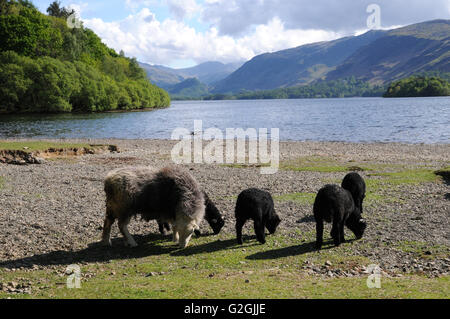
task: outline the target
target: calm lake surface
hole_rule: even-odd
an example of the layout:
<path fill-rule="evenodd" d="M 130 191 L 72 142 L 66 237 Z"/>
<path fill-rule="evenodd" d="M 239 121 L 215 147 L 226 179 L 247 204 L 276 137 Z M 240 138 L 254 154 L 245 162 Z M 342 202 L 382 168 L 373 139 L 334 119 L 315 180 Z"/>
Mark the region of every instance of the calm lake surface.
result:
<path fill-rule="evenodd" d="M 280 128 L 280 140 L 317 141 L 433 143 L 450 143 L 450 96 L 437 98 L 415 98 L 393 99 L 371 98 L 326 99 L 270 100 L 228 101 L 205 101 L 173 102 L 170 108 L 144 112 L 88 114 L 32 115 L 0 115 L 0 138 L 113 138 L 136 139 L 170 139 L 173 129 L 181 127 L 194 131 L 194 120 L 203 120 L 203 130 L 211 127 L 220 128 L 224 133 L 226 128 Z"/>

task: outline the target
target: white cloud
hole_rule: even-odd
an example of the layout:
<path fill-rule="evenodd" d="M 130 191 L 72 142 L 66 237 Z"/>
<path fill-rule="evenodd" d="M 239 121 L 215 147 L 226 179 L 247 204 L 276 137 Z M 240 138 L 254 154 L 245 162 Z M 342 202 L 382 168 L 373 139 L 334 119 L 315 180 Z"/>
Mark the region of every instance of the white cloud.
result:
<path fill-rule="evenodd" d="M 201 6 L 197 4 L 198 3 L 194 0 L 166 0 L 169 10 L 174 17 L 178 20 L 182 20 L 186 17 L 191 17 L 196 13 L 201 11 Z"/>
<path fill-rule="evenodd" d="M 98 18 L 84 20 L 84 25 L 94 30 L 103 40 L 109 46 L 117 50 L 123 50 L 129 56 L 135 56 L 141 61 L 150 63 L 167 65 L 179 60 L 193 60 L 198 63 L 209 61 L 233 62 L 247 60 L 258 54 L 294 47 L 302 44 L 339 38 L 340 34 L 321 30 L 288 30 L 279 18 L 275 17 L 266 24 L 258 25 L 242 36 L 221 35 L 216 27 L 212 27 L 201 33 L 183 22 L 171 18 L 161 21 L 147 8 L 143 8 L 138 12 L 129 16 L 122 21 L 106 22 Z"/>
<path fill-rule="evenodd" d="M 280 18 L 288 29 L 322 29 L 348 33 L 358 29 L 365 28 L 368 15 L 366 8 L 371 4 L 375 3 L 381 7 L 382 27 L 393 25 L 405 25 L 427 20 L 438 19 L 450 19 L 449 0 L 357 0 L 341 0 L 337 1 L 323 0 L 254 0 L 250 1 L 244 0 L 209 0 L 204 3 L 202 16 L 203 20 L 217 27 L 221 34 L 241 34 L 254 25 L 266 24 L 276 16 Z"/>
<path fill-rule="evenodd" d="M 111 47 L 117 50 L 124 50 L 127 55 L 137 57 L 140 61 L 167 65 L 182 61 L 194 61 L 198 63 L 213 60 L 231 62 L 247 60 L 258 54 L 285 49 L 308 43 L 329 40 L 352 34 L 360 34 L 366 31 L 368 14 L 366 10 L 368 4 L 374 3 L 373 0 L 343 0 L 337 1 L 317 0 L 177 0 L 126 0 L 126 4 L 133 14 L 120 21 L 106 22 L 101 19 L 84 19 L 84 25 L 92 29 Z M 449 0 L 434 0 L 432 6 L 426 0 L 376 0 L 381 8 L 381 21 L 382 29 L 393 28 L 387 26 L 399 26 L 435 18 L 449 18 Z M 162 20 L 147 7 L 155 8 L 155 12 L 160 12 L 164 6 L 169 11 L 170 17 Z M 200 31 L 191 25 L 202 26 Z"/>

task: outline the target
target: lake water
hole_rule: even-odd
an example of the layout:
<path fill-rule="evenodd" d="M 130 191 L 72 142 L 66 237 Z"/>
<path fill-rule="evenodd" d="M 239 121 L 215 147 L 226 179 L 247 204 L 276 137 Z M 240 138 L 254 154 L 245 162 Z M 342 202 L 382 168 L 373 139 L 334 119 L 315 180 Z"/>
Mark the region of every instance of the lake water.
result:
<path fill-rule="evenodd" d="M 194 131 L 194 120 L 203 120 L 203 130 L 211 127 L 220 128 L 224 133 L 226 128 L 280 128 L 280 140 L 296 140 L 366 142 L 446 143 L 450 143 L 450 96 L 436 98 L 411 98 L 393 99 L 371 98 L 326 99 L 270 100 L 220 101 L 193 101 L 173 102 L 170 108 L 144 112 L 88 114 L 30 115 L 0 115 L 0 138 L 114 138 L 137 139 L 170 139 L 173 129 L 181 127 Z"/>

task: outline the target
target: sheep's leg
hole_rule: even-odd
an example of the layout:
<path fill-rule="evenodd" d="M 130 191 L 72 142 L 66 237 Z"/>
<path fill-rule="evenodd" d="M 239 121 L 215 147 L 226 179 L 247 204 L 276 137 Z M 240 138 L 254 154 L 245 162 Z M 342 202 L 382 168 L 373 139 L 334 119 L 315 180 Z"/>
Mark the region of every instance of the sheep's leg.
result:
<path fill-rule="evenodd" d="M 179 227 L 179 245 L 182 249 L 187 247 L 192 236 L 194 232 L 195 226 L 190 223 L 186 223 Z"/>
<path fill-rule="evenodd" d="M 129 217 L 125 219 L 119 219 L 118 225 L 120 231 L 124 237 L 126 241 L 126 244 L 131 247 L 136 247 L 137 245 L 137 244 L 132 236 L 129 232 L 127 227 L 130 221 L 130 219 Z"/>
<path fill-rule="evenodd" d="M 335 246 L 339 246 L 341 244 L 340 240 L 341 228 L 340 226 L 341 224 L 336 217 L 333 221 L 333 227 L 332 225 L 331 235 L 333 239 Z"/>
<path fill-rule="evenodd" d="M 315 247 L 320 250 L 322 246 L 323 242 L 323 230 L 324 226 L 323 224 L 323 220 L 316 217 L 316 240 Z"/>
<path fill-rule="evenodd" d="M 237 240 L 238 244 L 242 245 L 243 244 L 242 235 L 242 229 L 246 221 L 241 219 L 237 219 L 236 222 L 236 230 Z"/>
<path fill-rule="evenodd" d="M 167 233 L 166 229 L 167 230 L 170 230 L 170 228 L 168 224 L 167 223 L 159 222 L 158 220 L 158 224 L 159 230 L 162 235 L 166 235 Z"/>
<path fill-rule="evenodd" d="M 257 239 L 261 244 L 265 244 L 266 243 L 265 236 L 265 228 L 264 223 L 260 220 L 255 220 L 254 223 L 254 228 Z"/>
<path fill-rule="evenodd" d="M 112 245 L 110 237 L 111 230 L 111 226 L 114 224 L 115 220 L 115 218 L 109 216 L 111 215 L 107 213 L 105 217 L 103 229 L 102 238 L 102 243 L 106 246 L 110 246 Z"/>
<path fill-rule="evenodd" d="M 179 241 L 179 232 L 178 228 L 176 224 L 173 224 L 172 227 L 173 232 L 172 236 L 173 242 L 178 243 Z"/>
<path fill-rule="evenodd" d="M 194 234 L 198 237 L 199 237 L 203 234 L 201 234 L 200 228 L 201 227 L 197 226 L 196 227 L 194 230 Z"/>
<path fill-rule="evenodd" d="M 345 243 L 345 239 L 344 228 L 345 223 L 343 221 L 340 226 L 340 234 L 339 232 L 340 239 L 340 243 Z"/>

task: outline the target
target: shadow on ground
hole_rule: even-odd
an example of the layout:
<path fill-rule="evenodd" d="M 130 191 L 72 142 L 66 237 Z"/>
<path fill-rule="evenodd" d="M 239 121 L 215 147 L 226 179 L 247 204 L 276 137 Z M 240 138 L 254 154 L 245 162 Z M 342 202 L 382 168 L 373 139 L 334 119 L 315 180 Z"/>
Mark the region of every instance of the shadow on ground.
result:
<path fill-rule="evenodd" d="M 228 240 L 216 240 L 216 241 L 200 245 L 193 245 L 181 250 L 171 252 L 171 256 L 188 256 L 205 253 L 210 253 L 221 250 L 230 249 L 242 249 L 244 246 L 238 245 L 236 239 L 230 239 Z M 261 245 L 256 241 L 256 236 L 245 236 L 244 234 L 243 238 L 244 242 L 253 241 L 245 246 L 246 247 Z"/>
<path fill-rule="evenodd" d="M 30 268 L 34 265 L 42 266 L 63 265 L 67 265 L 79 263 L 85 263 L 106 262 L 112 260 L 139 258 L 158 255 L 168 254 L 179 249 L 177 245 L 163 246 L 160 244 L 163 242 L 171 241 L 172 236 L 163 236 L 159 234 L 150 234 L 146 235 L 135 235 L 133 236 L 139 246 L 134 248 L 125 247 L 123 238 L 118 238 L 112 239 L 112 247 L 107 247 L 103 246 L 99 243 L 92 243 L 87 248 L 77 251 L 67 251 L 59 250 L 13 260 L 0 261 L 0 268 Z"/>
<path fill-rule="evenodd" d="M 312 252 L 319 251 L 315 247 L 315 241 L 310 242 L 283 248 L 265 251 L 259 252 L 252 255 L 246 257 L 246 259 L 253 260 L 261 260 L 276 259 L 301 255 Z M 321 251 L 331 249 L 335 247 L 333 242 L 334 241 L 331 240 L 324 242 Z M 346 243 L 350 243 L 354 241 L 354 239 L 346 240 Z"/>
<path fill-rule="evenodd" d="M 305 216 L 295 222 L 299 223 L 310 223 L 315 222 L 315 219 L 313 215 L 307 215 L 309 216 Z"/>
<path fill-rule="evenodd" d="M 133 235 L 139 247 L 131 248 L 125 246 L 123 238 L 118 238 L 112 239 L 112 247 L 107 247 L 103 246 L 99 243 L 92 243 L 87 248 L 77 251 L 67 251 L 62 250 L 50 252 L 12 260 L 0 261 L 0 268 L 31 268 L 35 265 L 40 266 L 67 265 L 81 263 L 107 262 L 111 260 L 119 260 L 162 255 L 169 254 L 173 256 L 187 256 L 204 253 L 209 253 L 225 249 L 235 249 L 231 246 L 237 246 L 234 248 L 241 248 L 237 243 L 235 239 L 225 240 L 218 240 L 204 244 L 196 244 L 195 239 L 191 241 L 191 246 L 181 250 L 174 242 L 173 245 L 160 245 L 164 242 L 169 242 L 173 239 L 171 235 L 163 236 L 159 234 L 150 234 L 146 235 Z M 244 236 L 244 240 L 252 240 L 256 236 Z M 200 237 L 212 237 L 215 235 L 209 234 L 204 234 Z"/>

